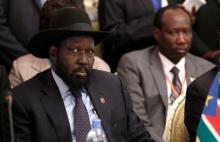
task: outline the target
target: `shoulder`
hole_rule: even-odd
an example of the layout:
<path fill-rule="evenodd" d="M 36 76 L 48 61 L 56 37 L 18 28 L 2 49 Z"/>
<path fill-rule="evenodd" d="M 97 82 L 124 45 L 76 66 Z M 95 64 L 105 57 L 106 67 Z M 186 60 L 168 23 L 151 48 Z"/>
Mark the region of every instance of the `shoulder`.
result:
<path fill-rule="evenodd" d="M 188 87 L 187 91 L 191 92 L 196 90 L 200 92 L 198 95 L 201 96 L 205 96 L 207 95 L 213 80 L 217 73 L 218 68 L 216 67 L 214 68 L 213 68 L 207 72 L 203 74 L 194 80 Z"/>
<path fill-rule="evenodd" d="M 207 84 L 205 83 L 211 84 L 212 81 L 217 73 L 217 67 L 213 68 L 207 72 L 203 74 L 197 78 L 195 78 L 197 79 L 193 81 L 192 84 L 199 84 L 204 85 L 204 83 Z"/>
<path fill-rule="evenodd" d="M 36 66 L 41 66 L 45 64 L 46 64 L 45 67 L 48 63 L 48 60 L 47 59 L 43 59 L 39 58 L 36 57 L 31 54 L 27 54 L 27 55 L 22 56 L 17 59 L 13 62 L 13 66 L 26 67 L 33 66 L 31 65 L 36 64 Z"/>
<path fill-rule="evenodd" d="M 155 46 L 149 46 L 151 47 L 147 47 L 143 49 L 132 51 L 127 53 L 122 56 L 126 57 L 130 57 L 130 58 L 134 56 L 137 58 L 142 58 L 139 56 L 148 56 L 155 50 Z"/>
<path fill-rule="evenodd" d="M 96 56 L 95 57 L 94 64 L 93 65 L 93 69 L 101 70 L 105 71 L 110 72 L 110 68 L 108 64 L 102 59 Z"/>
<path fill-rule="evenodd" d="M 89 84 L 96 87 L 100 87 L 108 89 L 115 88 L 120 88 L 122 87 L 122 83 L 118 76 L 119 75 L 116 75 L 112 73 L 107 72 L 93 69 L 90 75 Z"/>
<path fill-rule="evenodd" d="M 12 93 L 16 95 L 17 94 L 21 95 L 19 94 L 27 94 L 34 93 L 35 91 L 40 89 L 41 87 L 42 85 L 43 87 L 43 81 L 42 79 L 46 77 L 44 76 L 47 76 L 49 72 L 49 70 L 45 70 L 47 71 L 44 71 L 38 74 L 32 78 L 26 81 L 25 81 L 14 88 L 13 87 Z"/>
<path fill-rule="evenodd" d="M 123 55 L 121 59 L 120 58 L 120 63 L 118 64 L 122 63 L 131 62 L 135 62 L 135 63 L 144 61 L 146 63 L 145 61 L 150 59 L 150 58 L 155 51 L 157 49 L 153 46 L 149 47 L 147 47 L 143 49 L 129 52 Z"/>
<path fill-rule="evenodd" d="M 204 67 L 208 69 L 210 69 L 214 67 L 215 67 L 215 65 L 207 60 L 204 59 L 200 57 L 193 55 L 189 53 L 188 53 L 186 57 L 186 59 L 194 64 L 194 66 L 200 68 L 201 67 L 205 68 Z"/>
<path fill-rule="evenodd" d="M 115 74 L 104 71 L 93 69 L 90 74 L 90 78 L 93 80 L 100 81 L 98 80 L 103 81 L 109 81 L 107 80 L 117 81 L 118 79 L 117 75 L 115 75 Z"/>

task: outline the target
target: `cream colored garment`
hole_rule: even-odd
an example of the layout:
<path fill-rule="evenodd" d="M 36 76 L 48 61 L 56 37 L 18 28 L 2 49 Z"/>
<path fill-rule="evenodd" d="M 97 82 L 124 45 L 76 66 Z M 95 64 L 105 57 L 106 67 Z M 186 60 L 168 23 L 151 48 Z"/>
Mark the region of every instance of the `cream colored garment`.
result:
<path fill-rule="evenodd" d="M 164 132 L 163 137 L 164 142 L 185 142 L 189 141 L 189 136 L 187 130 L 185 126 L 184 120 L 184 116 L 185 98 L 185 94 L 181 95 L 174 101 L 174 102 L 169 111 L 168 111 L 166 124 Z"/>
<path fill-rule="evenodd" d="M 37 58 L 31 54 L 30 54 L 20 57 L 14 61 L 10 72 L 9 74 L 9 78 L 11 85 L 12 89 L 13 88 L 23 82 L 31 78 L 38 73 L 50 68 L 50 65 L 48 59 Z M 110 68 L 109 65 L 100 58 L 96 56 L 95 55 L 95 59 L 93 67 L 94 69 L 101 70 L 105 71 L 110 72 Z"/>

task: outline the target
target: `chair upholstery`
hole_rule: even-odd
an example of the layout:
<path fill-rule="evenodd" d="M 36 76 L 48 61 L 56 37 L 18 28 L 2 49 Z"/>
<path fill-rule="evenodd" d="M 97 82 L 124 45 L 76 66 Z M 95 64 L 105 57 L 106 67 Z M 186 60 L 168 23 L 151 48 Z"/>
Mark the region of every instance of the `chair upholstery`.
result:
<path fill-rule="evenodd" d="M 175 101 L 171 107 L 171 108 L 167 115 L 168 115 L 163 137 L 164 141 L 165 142 L 185 142 L 189 141 L 189 136 L 186 128 L 184 122 L 184 115 L 185 99 L 185 95 L 180 95 Z"/>

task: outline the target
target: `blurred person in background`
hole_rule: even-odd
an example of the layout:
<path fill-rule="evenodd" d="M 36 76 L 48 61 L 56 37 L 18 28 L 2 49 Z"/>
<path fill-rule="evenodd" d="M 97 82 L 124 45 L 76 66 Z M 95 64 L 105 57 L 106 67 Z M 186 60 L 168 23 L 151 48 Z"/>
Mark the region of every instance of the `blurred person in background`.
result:
<path fill-rule="evenodd" d="M 147 47 L 156 43 L 153 37 L 152 30 L 153 32 L 153 19 L 156 12 L 162 7 L 179 3 L 180 4 L 185 0 L 99 0 L 98 13 L 98 18 L 101 30 L 109 31 L 113 32 L 113 36 L 108 40 L 104 42 L 103 55 L 104 60 L 110 65 L 112 72 L 115 72 L 120 58 L 122 55 L 130 51 L 141 49 Z"/>
<path fill-rule="evenodd" d="M 18 0 L 20 1 L 14 0 L 1 0 L 0 3 L 0 45 L 1 49 L 0 56 L 0 63 L 5 66 L 8 72 L 9 72 L 11 67 L 14 60 L 21 56 L 25 55 L 29 53 L 29 49 L 28 45 L 27 45 L 29 41 L 39 30 L 39 24 L 40 10 L 43 6 L 46 1 L 47 0 Z M 81 0 L 77 0 L 77 2 L 78 3 L 80 3 L 80 6 L 83 6 L 83 1 Z M 65 0 L 70 2 L 72 1 L 76 1 L 76 0 Z"/>
<path fill-rule="evenodd" d="M 196 13 L 196 17 L 194 26 L 193 27 L 194 32 L 193 34 L 193 38 L 192 47 L 190 51 L 192 53 L 198 56 L 202 57 L 211 61 L 214 63 L 219 64 L 218 61 L 219 56 L 220 58 L 220 50 L 218 42 L 219 37 L 218 36 L 218 32 L 220 28 L 220 17 L 219 19 L 220 13 L 220 1 L 218 0 L 206 0 L 206 4 L 201 7 L 200 8 Z"/>

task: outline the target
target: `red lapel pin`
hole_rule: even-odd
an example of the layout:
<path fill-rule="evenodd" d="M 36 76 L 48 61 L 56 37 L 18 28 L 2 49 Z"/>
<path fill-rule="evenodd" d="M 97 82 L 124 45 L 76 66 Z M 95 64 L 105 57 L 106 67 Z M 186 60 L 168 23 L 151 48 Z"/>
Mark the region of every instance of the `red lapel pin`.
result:
<path fill-rule="evenodd" d="M 106 103 L 106 101 L 104 97 L 101 97 L 100 100 L 101 103 L 104 104 Z"/>

